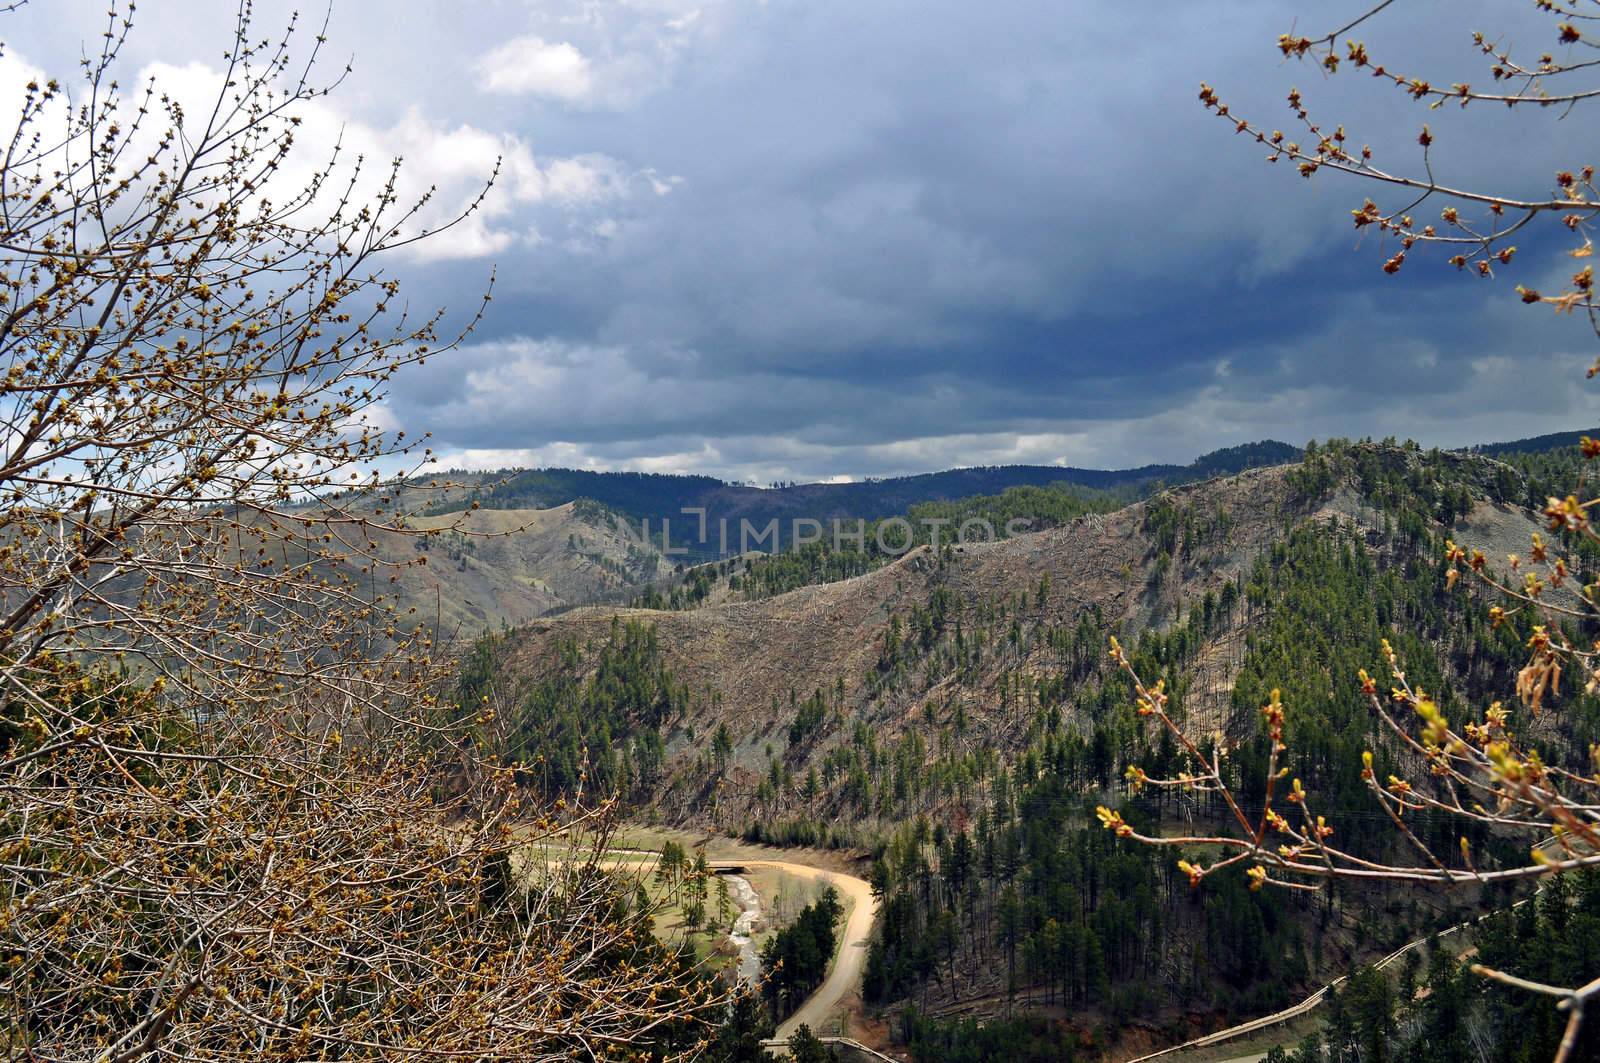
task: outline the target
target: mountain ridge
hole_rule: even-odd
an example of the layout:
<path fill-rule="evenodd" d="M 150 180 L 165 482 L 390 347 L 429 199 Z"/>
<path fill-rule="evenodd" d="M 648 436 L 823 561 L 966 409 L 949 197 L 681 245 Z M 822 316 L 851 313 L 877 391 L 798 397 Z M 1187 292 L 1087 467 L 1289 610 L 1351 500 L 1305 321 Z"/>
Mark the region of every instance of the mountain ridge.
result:
<path fill-rule="evenodd" d="M 962 502 L 991 500 L 1008 513 L 1035 503 L 1079 499 L 1070 509 L 1114 509 L 1158 489 L 1301 460 L 1304 450 L 1269 440 L 1211 452 L 1185 466 L 1149 465 L 1123 470 L 1089 470 L 1058 466 L 978 466 L 878 481 L 752 488 L 701 476 L 527 469 L 510 475 L 480 474 L 425 510 L 421 524 L 445 529 L 460 520 L 466 535 L 446 531 L 431 572 L 403 571 L 399 590 L 416 617 L 435 619 L 446 637 L 466 636 L 595 603 L 654 602 L 706 593 L 705 578 L 694 567 L 742 554 L 749 548 L 767 554 L 790 551 L 797 522 L 839 523 L 847 535 L 857 522 L 964 512 Z M 1525 457 L 1569 445 L 1568 433 L 1447 453 Z M 809 583 L 841 573 L 828 570 L 794 577 Z M 711 598 L 732 597 L 725 572 Z M 762 534 L 776 521 L 779 526 L 778 550 Z M 1006 497 L 1009 492 L 1066 492 L 1062 495 Z M 845 575 L 868 566 L 843 565 Z"/>

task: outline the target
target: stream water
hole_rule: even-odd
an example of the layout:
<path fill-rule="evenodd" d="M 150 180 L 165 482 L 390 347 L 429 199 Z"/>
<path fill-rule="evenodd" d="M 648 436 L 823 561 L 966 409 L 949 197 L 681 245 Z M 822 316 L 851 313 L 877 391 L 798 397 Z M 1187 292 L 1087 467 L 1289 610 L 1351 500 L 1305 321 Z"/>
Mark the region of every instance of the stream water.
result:
<path fill-rule="evenodd" d="M 753 928 L 760 915 L 760 899 L 747 879 L 737 875 L 727 875 L 733 897 L 740 910 L 730 933 L 730 939 L 738 949 L 738 979 L 740 983 L 754 983 L 760 975 L 760 960 L 753 944 Z"/>

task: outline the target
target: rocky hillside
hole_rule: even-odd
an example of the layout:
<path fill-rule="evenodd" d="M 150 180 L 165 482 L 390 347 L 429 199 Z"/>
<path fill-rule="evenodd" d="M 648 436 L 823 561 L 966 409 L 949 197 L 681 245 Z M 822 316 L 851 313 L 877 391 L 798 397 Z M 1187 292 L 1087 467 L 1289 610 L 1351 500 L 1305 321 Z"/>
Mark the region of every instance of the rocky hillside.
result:
<path fill-rule="evenodd" d="M 753 550 L 772 551 L 775 541 L 764 529 L 777 521 L 780 549 L 790 549 L 796 521 L 840 521 L 846 528 L 941 502 L 978 499 L 1003 490 L 1049 486 L 1081 492 L 1101 507 L 1139 496 L 1161 481 L 1174 482 L 1294 457 L 1296 448 L 1270 441 L 1214 452 L 1186 466 L 1164 465 L 1112 471 L 1049 466 L 974 468 L 883 480 L 756 487 L 726 483 L 711 477 L 554 469 L 508 470 L 492 473 L 449 472 L 418 479 L 392 492 L 403 511 L 423 514 L 412 525 L 443 532 L 432 539 L 379 535 L 373 544 L 352 543 L 350 568 L 368 579 L 360 555 L 371 552 L 389 561 L 414 560 L 425 551 L 426 563 L 400 569 L 397 590 L 400 610 L 438 629 L 444 639 L 466 638 L 583 604 L 621 604 L 669 593 L 685 581 L 681 568 L 724 558 L 749 534 Z M 711 593 L 712 599 L 734 597 L 725 581 Z M 703 529 L 693 512 L 705 512 Z"/>
<path fill-rule="evenodd" d="M 392 572 L 399 582 L 379 590 L 395 595 L 399 609 L 437 630 L 447 639 L 470 638 L 508 624 L 513 625 L 574 605 L 627 594 L 667 575 L 672 567 L 661 554 L 627 533 L 618 516 L 590 501 L 577 501 L 547 509 L 478 510 L 420 517 L 410 522 L 415 528 L 440 532 L 434 536 L 377 534 L 373 553 L 390 561 L 423 561 L 379 571 L 385 581 Z"/>

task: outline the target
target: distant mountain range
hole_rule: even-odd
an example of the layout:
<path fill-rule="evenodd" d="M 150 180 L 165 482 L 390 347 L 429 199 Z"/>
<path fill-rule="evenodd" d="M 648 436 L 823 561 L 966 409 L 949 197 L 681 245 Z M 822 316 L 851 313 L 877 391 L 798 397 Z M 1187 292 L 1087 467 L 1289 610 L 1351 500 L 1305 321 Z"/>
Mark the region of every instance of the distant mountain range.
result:
<path fill-rule="evenodd" d="M 1600 437 L 1600 428 L 1554 433 L 1505 442 L 1478 445 L 1466 448 L 1470 452 L 1490 455 L 1513 453 L 1540 453 L 1578 445 L 1583 436 Z"/>
<path fill-rule="evenodd" d="M 1152 464 L 1115 470 L 1049 465 L 976 466 L 907 476 L 836 483 L 811 483 L 762 488 L 728 482 L 710 476 L 579 470 L 560 468 L 508 470 L 486 474 L 467 474 L 473 486 L 451 494 L 430 509 L 435 514 L 458 512 L 475 502 L 487 509 L 548 509 L 586 498 L 633 520 L 669 518 L 681 524 L 683 509 L 705 509 L 711 518 L 763 520 L 800 518 L 877 520 L 904 513 L 916 504 L 998 494 L 1010 488 L 1065 485 L 1097 491 L 1127 491 L 1129 501 L 1156 486 L 1174 486 L 1300 460 L 1302 449 L 1274 439 L 1214 450 L 1187 464 Z M 1600 435 L 1599 428 L 1463 447 L 1464 451 L 1482 454 L 1543 452 L 1576 445 L 1583 434 Z"/>
<path fill-rule="evenodd" d="M 480 486 L 433 508 L 435 513 L 460 511 L 475 501 L 489 509 L 549 509 L 584 497 L 634 519 L 681 519 L 681 510 L 703 508 L 714 518 L 745 519 L 797 518 L 875 520 L 901 514 L 915 504 L 997 494 L 1011 488 L 1065 484 L 1094 490 L 1147 489 L 1158 482 L 1169 486 L 1299 460 L 1300 448 L 1269 440 L 1212 451 L 1187 465 L 1153 464 L 1119 471 L 1032 465 L 970 467 L 910 476 L 839 483 L 798 484 L 765 489 L 729 483 L 711 477 L 627 472 L 600 472 L 554 468 L 510 471 L 481 477 Z"/>

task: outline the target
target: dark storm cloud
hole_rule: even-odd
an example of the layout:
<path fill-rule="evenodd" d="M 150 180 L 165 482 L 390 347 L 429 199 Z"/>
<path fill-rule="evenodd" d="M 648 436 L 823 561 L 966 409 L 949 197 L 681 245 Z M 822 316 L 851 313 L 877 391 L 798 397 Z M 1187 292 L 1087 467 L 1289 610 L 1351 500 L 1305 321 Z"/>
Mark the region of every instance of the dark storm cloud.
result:
<path fill-rule="evenodd" d="M 332 33 L 359 57 L 348 91 L 364 120 L 384 129 L 415 107 L 445 128 L 461 123 L 515 138 L 531 155 L 493 227 L 505 245 L 475 259 L 407 264 L 413 294 L 465 306 L 491 258 L 500 266 L 493 313 L 467 348 L 397 382 L 390 411 L 408 429 L 430 428 L 446 453 L 485 464 L 536 461 L 701 471 L 763 478 L 881 474 L 1002 460 L 1118 465 L 1187 458 L 1204 449 L 1268 435 L 1393 434 L 1447 444 L 1593 422 L 1597 405 L 1558 372 L 1581 361 L 1582 328 L 1515 305 L 1511 284 L 1547 282 L 1560 245 L 1533 240 L 1494 287 L 1459 277 L 1424 254 L 1394 279 L 1376 269 L 1388 250 L 1357 244 L 1347 213 L 1369 189 L 1327 174 L 1305 183 L 1204 112 L 1194 98 L 1201 79 L 1267 127 L 1289 122 L 1282 95 L 1298 83 L 1312 105 L 1398 165 L 1415 162 L 1417 127 L 1432 124 L 1439 170 L 1470 185 L 1538 194 L 1583 120 L 1540 111 L 1518 126 L 1491 109 L 1427 111 L 1357 75 L 1325 79 L 1312 67 L 1280 62 L 1271 41 L 1294 22 L 1320 32 L 1361 5 L 1064 3 L 1060 0 L 699 3 L 670 0 L 414 5 L 407 20 L 343 0 Z M 1484 75 L 1464 30 L 1509 27 L 1534 51 L 1554 44 L 1550 21 L 1497 4 L 1418 2 L 1396 6 L 1361 33 L 1376 53 L 1399 47 L 1436 81 Z"/>

